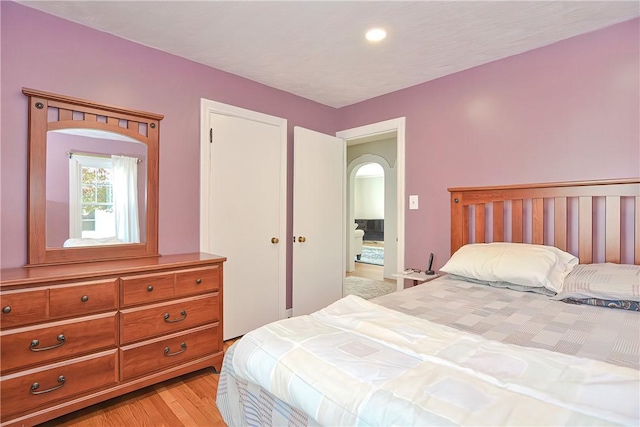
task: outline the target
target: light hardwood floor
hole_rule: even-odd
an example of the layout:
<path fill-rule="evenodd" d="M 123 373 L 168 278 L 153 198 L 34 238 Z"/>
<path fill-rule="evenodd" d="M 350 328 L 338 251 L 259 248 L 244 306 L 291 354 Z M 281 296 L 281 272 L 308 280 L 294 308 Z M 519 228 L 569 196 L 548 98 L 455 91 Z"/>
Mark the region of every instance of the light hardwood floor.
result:
<path fill-rule="evenodd" d="M 375 265 L 361 263 L 355 262 L 355 271 L 346 273 L 347 276 L 353 276 L 366 278 L 376 280 L 383 280 L 383 267 Z"/>
<path fill-rule="evenodd" d="M 204 369 L 133 392 L 63 416 L 39 425 L 39 427 L 85 427 L 89 426 L 112 427 L 179 427 L 183 426 L 220 427 L 227 426 L 216 406 L 215 400 L 219 377 L 212 369 Z M 225 351 L 234 341 L 236 340 L 225 341 Z"/>
<path fill-rule="evenodd" d="M 376 280 L 387 281 L 385 282 L 395 283 L 395 279 L 383 278 L 383 267 L 375 265 L 356 262 L 355 265 L 355 271 L 346 273 L 347 276 L 353 276 L 371 279 Z M 363 245 L 365 246 L 384 247 L 384 242 L 367 242 L 365 241 Z"/>

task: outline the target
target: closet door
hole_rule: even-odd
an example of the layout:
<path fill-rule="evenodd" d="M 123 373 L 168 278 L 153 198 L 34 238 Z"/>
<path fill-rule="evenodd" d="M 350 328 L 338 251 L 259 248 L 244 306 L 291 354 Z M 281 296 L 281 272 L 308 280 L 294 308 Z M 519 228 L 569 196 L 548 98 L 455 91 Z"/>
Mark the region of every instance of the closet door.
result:
<path fill-rule="evenodd" d="M 205 251 L 227 257 L 224 267 L 223 310 L 223 336 L 225 340 L 242 335 L 249 331 L 285 316 L 286 256 L 286 120 L 212 102 L 208 105 L 218 108 L 209 109 L 207 118 L 209 129 L 210 143 L 202 146 L 202 155 L 205 160 L 201 171 L 203 189 L 208 188 L 208 204 L 201 214 L 201 248 Z M 207 171 L 206 159 L 210 166 Z"/>
<path fill-rule="evenodd" d="M 293 278 L 292 311 L 294 316 L 308 314 L 318 310 L 342 298 L 344 273 L 344 217 L 345 163 L 346 149 L 342 139 L 298 127 L 294 127 L 294 158 L 293 233 L 294 237 L 293 250 Z"/>

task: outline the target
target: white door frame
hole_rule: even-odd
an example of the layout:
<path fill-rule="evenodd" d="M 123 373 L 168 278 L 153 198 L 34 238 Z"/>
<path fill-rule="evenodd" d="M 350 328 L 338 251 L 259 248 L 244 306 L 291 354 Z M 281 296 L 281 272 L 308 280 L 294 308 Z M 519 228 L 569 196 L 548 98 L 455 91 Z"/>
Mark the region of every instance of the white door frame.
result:
<path fill-rule="evenodd" d="M 397 158 L 396 162 L 397 172 L 397 234 L 398 238 L 397 251 L 397 266 L 399 270 L 404 269 L 405 224 L 405 207 L 404 203 L 405 195 L 405 129 L 406 117 L 401 117 L 337 132 L 336 136 L 345 140 L 345 151 L 348 140 L 395 131 L 397 138 Z M 397 282 L 397 290 L 402 290 L 404 287 L 404 280 L 398 277 Z M 345 230 L 345 240 L 344 244 L 346 248 L 346 236 L 350 236 L 349 230 Z"/>
<path fill-rule="evenodd" d="M 210 114 L 212 113 L 245 119 L 272 125 L 279 127 L 280 131 L 280 154 L 281 158 L 280 185 L 280 216 L 279 233 L 281 244 L 278 245 L 279 251 L 278 313 L 281 319 L 287 318 L 286 301 L 286 267 L 287 205 L 287 120 L 277 117 L 206 99 L 201 98 L 200 167 L 200 252 L 211 252 L 209 240 L 210 232 L 209 222 L 210 188 L 211 165 L 209 159 L 210 133 Z M 256 273 L 248 272 L 249 276 Z"/>

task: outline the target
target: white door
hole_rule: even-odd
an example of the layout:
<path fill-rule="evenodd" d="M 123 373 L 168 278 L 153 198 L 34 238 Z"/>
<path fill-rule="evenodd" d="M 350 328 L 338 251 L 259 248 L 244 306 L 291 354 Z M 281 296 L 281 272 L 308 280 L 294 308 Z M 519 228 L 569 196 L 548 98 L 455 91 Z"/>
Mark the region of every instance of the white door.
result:
<path fill-rule="evenodd" d="M 308 314 L 318 310 L 342 298 L 344 270 L 344 213 L 345 145 L 342 139 L 294 126 L 294 145 L 293 248 L 293 280 L 292 311 L 294 316 Z"/>
<path fill-rule="evenodd" d="M 207 209 L 202 211 L 201 225 L 205 242 L 201 242 L 201 247 L 204 251 L 227 257 L 224 267 L 223 308 L 223 340 L 233 338 L 285 316 L 286 223 L 286 120 L 276 118 L 231 107 L 231 113 L 221 114 L 208 109 L 208 124 L 212 130 L 210 144 L 203 144 L 202 154 L 210 165 L 208 172 L 203 160 L 203 187 L 208 187 Z"/>

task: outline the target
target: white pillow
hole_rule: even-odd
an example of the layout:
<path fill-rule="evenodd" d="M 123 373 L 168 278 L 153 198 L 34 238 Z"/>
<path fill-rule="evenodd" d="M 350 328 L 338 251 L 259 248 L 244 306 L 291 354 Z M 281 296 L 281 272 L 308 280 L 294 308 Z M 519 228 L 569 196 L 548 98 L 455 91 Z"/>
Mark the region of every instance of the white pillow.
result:
<path fill-rule="evenodd" d="M 556 295 L 553 299 L 563 299 L 567 298 L 580 299 L 597 298 L 595 299 L 631 301 L 640 302 L 640 265 L 635 265 L 607 263 L 599 264 L 583 264 L 576 266 L 565 279 L 562 291 Z"/>
<path fill-rule="evenodd" d="M 529 287 L 543 287 L 557 293 L 561 291 L 565 276 L 578 264 L 578 258 L 555 247 L 520 243 L 501 243 L 490 243 L 470 244 L 460 247 L 440 270 L 448 273 L 483 281 L 494 282 L 506 282 Z"/>

